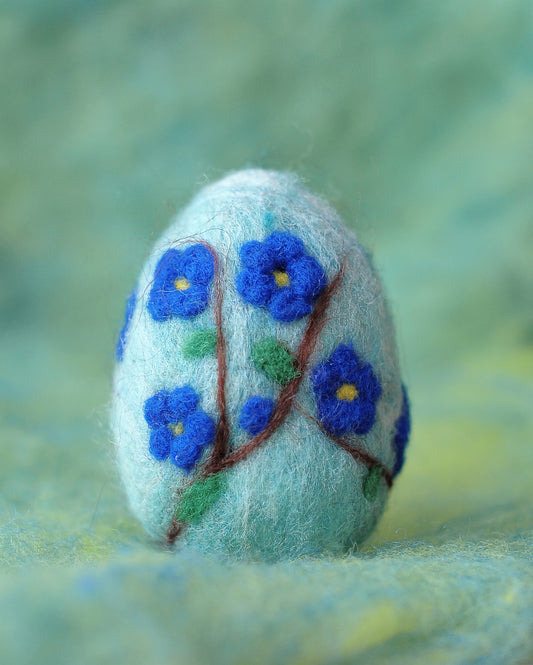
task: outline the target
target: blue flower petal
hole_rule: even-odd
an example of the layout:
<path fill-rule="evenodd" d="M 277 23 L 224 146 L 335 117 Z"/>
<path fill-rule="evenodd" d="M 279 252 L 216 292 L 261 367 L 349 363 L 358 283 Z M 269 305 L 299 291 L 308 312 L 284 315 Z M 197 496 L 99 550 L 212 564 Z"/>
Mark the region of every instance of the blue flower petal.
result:
<path fill-rule="evenodd" d="M 184 276 L 191 282 L 206 285 L 210 283 L 214 276 L 214 259 L 207 247 L 202 244 L 196 244 L 186 248 L 181 255 L 180 264 L 180 268 Z"/>
<path fill-rule="evenodd" d="M 352 432 L 359 435 L 366 434 L 371 428 L 373 424 L 375 416 L 375 406 L 373 401 L 359 397 L 351 402 L 342 400 L 336 398 L 330 399 L 318 399 L 318 413 L 319 419 L 327 430 L 336 436 L 340 436 Z"/>
<path fill-rule="evenodd" d="M 273 271 L 276 265 L 276 257 L 264 243 L 256 241 L 248 241 L 242 246 L 239 253 L 242 264 L 247 268 L 249 268 L 255 271 L 258 270 L 261 272 L 269 272 Z"/>
<path fill-rule="evenodd" d="M 195 443 L 189 436 L 183 434 L 174 438 L 171 447 L 170 457 L 173 463 L 187 473 L 191 472 L 201 457 L 202 452 L 202 448 L 198 447 Z"/>
<path fill-rule="evenodd" d="M 342 344 L 329 356 L 329 369 L 330 377 L 340 381 L 355 381 L 358 376 L 360 365 L 359 360 L 352 346 L 346 344 Z"/>
<path fill-rule="evenodd" d="M 339 386 L 340 382 L 336 374 L 332 374 L 330 370 L 330 362 L 327 361 L 320 364 L 311 371 L 311 382 L 318 399 L 323 400 L 334 400 L 336 397 L 336 392 Z"/>
<path fill-rule="evenodd" d="M 184 318 L 190 318 L 196 316 L 207 308 L 209 294 L 205 286 L 200 284 L 193 284 L 185 291 L 179 291 L 173 287 L 161 290 L 159 299 L 150 297 L 149 310 L 154 320 L 159 321 L 166 320 L 174 316 L 178 316 Z"/>
<path fill-rule="evenodd" d="M 273 295 L 269 304 L 269 309 L 272 316 L 277 320 L 288 323 L 307 315 L 312 311 L 313 307 L 309 302 L 300 296 L 296 295 L 292 289 L 286 287 L 277 290 Z"/>
<path fill-rule="evenodd" d="M 323 290 L 327 284 L 327 279 L 323 269 L 317 261 L 312 257 L 308 255 L 302 255 L 288 265 L 287 270 L 290 280 L 291 286 L 296 294 L 312 299 L 316 298 Z"/>
<path fill-rule="evenodd" d="M 286 232 L 274 232 L 265 239 L 264 244 L 277 260 L 281 266 L 284 266 L 293 260 L 301 256 L 304 252 L 304 245 L 302 240 L 296 236 Z"/>
<path fill-rule="evenodd" d="M 122 361 L 126 344 L 130 323 L 135 309 L 137 293 L 135 288 L 130 294 L 127 300 L 124 321 L 117 342 L 115 352 L 115 356 L 118 361 Z"/>
<path fill-rule="evenodd" d="M 236 282 L 236 286 L 238 291 L 245 301 L 255 306 L 262 307 L 267 307 L 274 292 L 275 288 L 274 278 L 270 275 L 266 275 L 257 271 L 253 273 L 250 269 L 245 269 L 237 275 Z"/>
<path fill-rule="evenodd" d="M 342 436 L 348 432 L 354 431 L 353 426 L 354 417 L 352 403 L 346 402 L 336 399 L 320 401 L 318 407 L 318 417 L 325 429 L 335 436 Z"/>
<path fill-rule="evenodd" d="M 367 434 L 372 427 L 375 421 L 376 410 L 375 401 L 371 399 L 360 399 L 354 400 L 352 409 L 347 413 L 346 422 L 349 424 L 347 430 L 361 436 Z"/>
<path fill-rule="evenodd" d="M 204 450 L 213 440 L 216 432 L 216 428 L 212 419 L 204 411 L 196 411 L 185 418 L 184 423 L 184 433 L 175 437 L 171 445 L 171 458 L 173 463 L 188 473 L 194 468 L 201 456 Z"/>
<path fill-rule="evenodd" d="M 171 416 L 168 404 L 169 392 L 166 390 L 161 390 L 155 394 L 144 402 L 144 416 L 146 421 L 151 428 L 156 428 L 163 425 L 165 426 L 171 422 Z"/>
<path fill-rule="evenodd" d="M 188 318 L 196 316 L 206 309 L 208 302 L 209 295 L 208 290 L 205 285 L 199 284 L 193 284 L 185 291 L 181 291 L 175 290 L 169 302 L 172 302 L 176 314 L 181 317 Z"/>
<path fill-rule="evenodd" d="M 159 461 L 162 461 L 167 458 L 170 452 L 172 440 L 175 438 L 171 430 L 165 425 L 164 425 L 151 430 L 150 435 L 149 451 L 154 458 Z"/>
<path fill-rule="evenodd" d="M 377 401 L 382 391 L 381 387 L 369 363 L 360 363 L 357 374 L 355 373 L 350 373 L 349 378 L 343 380 L 347 382 L 353 382 L 355 383 L 360 394 L 363 395 L 365 400 L 373 403 Z"/>
<path fill-rule="evenodd" d="M 393 476 L 398 475 L 402 468 L 405 460 L 405 451 L 408 445 L 411 426 L 410 409 L 409 400 L 406 387 L 402 384 L 402 394 L 403 398 L 401 414 L 396 422 L 396 432 L 393 443 L 393 448 L 396 456 L 393 471 Z"/>
<path fill-rule="evenodd" d="M 189 384 L 176 388 L 168 395 L 168 407 L 174 422 L 182 421 L 187 416 L 195 410 L 199 401 L 199 396 Z"/>
<path fill-rule="evenodd" d="M 147 308 L 152 317 L 156 321 L 164 321 L 172 316 L 172 309 L 169 305 L 166 299 L 160 295 L 157 298 L 153 292 L 152 292 L 148 303 Z"/>
<path fill-rule="evenodd" d="M 166 282 L 171 283 L 181 271 L 181 264 L 180 259 L 182 253 L 175 249 L 170 249 L 163 254 L 156 266 L 154 276 L 154 280 L 161 283 Z"/>
<path fill-rule="evenodd" d="M 347 433 L 353 433 L 359 435 L 363 435 L 369 432 L 373 425 L 375 420 L 375 402 L 360 397 L 350 402 L 336 399 L 320 401 L 318 404 L 318 416 L 324 427 L 331 433 L 336 436 L 341 436 Z"/>
<path fill-rule="evenodd" d="M 257 435 L 267 427 L 275 407 L 275 403 L 272 399 L 259 396 L 253 396 L 246 401 L 242 408 L 239 420 L 239 425 L 252 436 Z"/>
<path fill-rule="evenodd" d="M 196 445 L 203 449 L 212 442 L 215 436 L 216 430 L 215 424 L 211 418 L 202 410 L 198 410 L 186 417 L 184 423 L 186 435 L 195 442 Z"/>

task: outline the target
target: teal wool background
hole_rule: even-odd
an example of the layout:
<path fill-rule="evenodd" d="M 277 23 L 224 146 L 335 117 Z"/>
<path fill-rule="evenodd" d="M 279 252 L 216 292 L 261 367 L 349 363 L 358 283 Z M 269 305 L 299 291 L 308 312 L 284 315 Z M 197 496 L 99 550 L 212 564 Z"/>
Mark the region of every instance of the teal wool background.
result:
<path fill-rule="evenodd" d="M 533 656 L 532 342 L 533 148 L 533 9 L 527 0 L 432 3 L 423 0 L 241 3 L 8 1 L 0 6 L 0 338 L 0 661 L 8 663 L 343 663 L 528 663 Z M 269 565 L 233 564 L 166 552 L 148 539 L 129 511 L 115 468 L 108 426 L 113 352 L 127 297 L 155 239 L 201 185 L 247 165 L 298 171 L 312 190 L 327 197 L 374 255 L 397 323 L 401 365 L 413 406 L 413 434 L 407 458 L 377 530 L 356 557 Z"/>

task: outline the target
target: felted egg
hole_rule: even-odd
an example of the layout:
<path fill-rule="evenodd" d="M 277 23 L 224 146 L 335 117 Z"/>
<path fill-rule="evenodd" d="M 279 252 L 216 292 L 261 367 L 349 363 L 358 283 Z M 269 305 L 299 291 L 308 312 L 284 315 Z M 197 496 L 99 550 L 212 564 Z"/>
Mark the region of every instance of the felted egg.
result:
<path fill-rule="evenodd" d="M 118 466 L 131 508 L 151 536 L 182 548 L 233 558 L 269 561 L 300 556 L 341 555 L 360 545 L 376 525 L 403 462 L 410 424 L 407 394 L 401 381 L 393 325 L 380 281 L 368 254 L 325 201 L 310 193 L 295 175 L 261 170 L 244 170 L 205 187 L 177 217 L 155 245 L 127 302 L 126 319 L 118 341 L 112 410 L 112 428 Z"/>

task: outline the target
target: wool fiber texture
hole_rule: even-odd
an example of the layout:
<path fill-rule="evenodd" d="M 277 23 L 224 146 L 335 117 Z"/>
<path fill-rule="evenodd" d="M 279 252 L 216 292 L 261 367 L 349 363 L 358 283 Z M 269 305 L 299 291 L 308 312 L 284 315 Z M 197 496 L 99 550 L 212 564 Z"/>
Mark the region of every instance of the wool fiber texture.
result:
<path fill-rule="evenodd" d="M 294 175 L 258 170 L 236 172 L 200 191 L 157 242 L 137 282 L 137 299 L 117 362 L 112 421 L 118 464 L 132 510 L 153 538 L 177 540 L 176 546 L 238 558 L 268 561 L 305 555 L 344 554 L 359 546 L 371 532 L 384 509 L 398 462 L 397 425 L 404 403 L 393 326 L 379 278 L 366 251 L 327 204 L 309 192 Z M 264 440 L 235 463 L 226 460 L 233 453 L 239 454 L 264 431 Z M 202 473 L 206 467 L 217 473 L 223 468 L 224 483 L 206 483 Z M 217 489 L 216 496 L 205 501 L 205 491 L 190 490 L 195 482 Z M 224 382 L 221 390 L 218 338 L 224 341 Z M 214 430 L 220 427 L 220 389 L 223 393 L 226 434 Z M 202 497 L 201 519 L 191 504 L 190 496 Z M 218 446 L 224 448 L 217 466 L 210 457 Z M 196 519 L 183 522 L 179 517 L 194 513 Z M 216 305 L 221 303 L 218 336 Z"/>
<path fill-rule="evenodd" d="M 2 178 L 0 186 L 0 665 L 531 665 L 533 661 L 533 342 L 532 307 L 533 114 L 531 0 L 475 0 L 463 2 L 340 0 L 333 2 L 223 2 L 6 0 L 0 12 Z M 378 527 L 353 555 L 259 563 L 207 557 L 183 547 L 167 548 L 151 537 L 131 512 L 118 473 L 108 422 L 114 349 L 129 295 L 159 233 L 199 187 L 246 163 L 294 169 L 338 207 L 346 222 L 373 252 L 396 320 L 402 375 L 412 405 L 413 427 L 403 470 L 396 478 Z M 286 389 L 251 359 L 246 367 L 265 383 L 253 392 L 266 399 Z M 181 505 L 191 520 L 217 496 L 212 485 Z M 212 336 L 190 343 L 193 354 L 217 371 Z M 124 363 L 140 316 L 138 304 L 125 334 Z M 160 473 L 185 475 L 168 457 Z M 189 336 L 175 341 L 182 367 Z M 203 388 L 197 408 L 214 417 Z M 212 299 L 203 315 L 214 328 Z M 150 289 L 136 295 L 148 302 Z"/>

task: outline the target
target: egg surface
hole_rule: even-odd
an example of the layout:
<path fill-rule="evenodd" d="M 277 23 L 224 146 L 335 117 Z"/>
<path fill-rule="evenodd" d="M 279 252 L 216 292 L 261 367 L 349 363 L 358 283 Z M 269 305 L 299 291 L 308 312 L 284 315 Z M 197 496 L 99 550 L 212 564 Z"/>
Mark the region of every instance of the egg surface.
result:
<path fill-rule="evenodd" d="M 118 466 L 132 510 L 152 537 L 183 547 L 240 559 L 271 561 L 302 556 L 341 555 L 359 546 L 372 530 L 383 511 L 392 483 L 402 466 L 410 428 L 408 397 L 400 376 L 393 326 L 380 281 L 368 254 L 327 203 L 309 192 L 295 175 L 261 170 L 244 170 L 205 187 L 177 217 L 155 245 L 128 300 L 126 318 L 117 346 L 112 413 L 112 428 Z"/>

